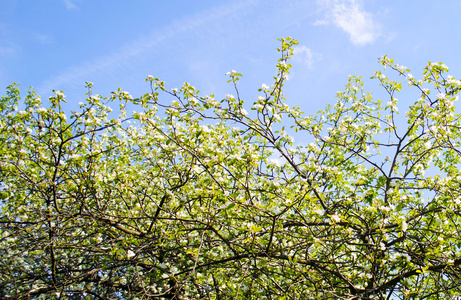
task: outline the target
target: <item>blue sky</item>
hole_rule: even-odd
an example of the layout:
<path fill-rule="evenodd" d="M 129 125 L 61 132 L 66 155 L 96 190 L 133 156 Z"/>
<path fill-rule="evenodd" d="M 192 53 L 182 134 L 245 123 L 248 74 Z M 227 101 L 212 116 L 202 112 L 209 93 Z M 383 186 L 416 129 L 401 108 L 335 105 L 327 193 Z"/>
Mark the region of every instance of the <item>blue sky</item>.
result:
<path fill-rule="evenodd" d="M 343 89 L 349 75 L 360 75 L 367 79 L 380 68 L 376 59 L 385 53 L 410 69 L 415 76 L 419 75 L 428 61 L 441 61 L 448 65 L 453 76 L 461 77 L 461 62 L 459 58 L 461 1 L 449 0 L 444 1 L 312 0 L 274 1 L 270 0 L 200 1 L 156 1 L 148 0 L 130 1 L 59 0 L 37 1 L 3 0 L 0 12 L 0 84 L 3 96 L 6 86 L 13 82 L 20 82 L 23 90 L 31 86 L 44 98 L 51 94 L 52 89 L 63 90 L 70 105 L 82 101 L 85 81 L 94 82 L 94 92 L 104 96 L 120 87 L 136 96 L 150 91 L 144 79 L 150 74 L 166 81 L 166 85 L 172 88 L 180 86 L 186 80 L 205 93 L 214 93 L 218 99 L 233 91 L 224 74 L 233 69 L 244 75 L 240 85 L 243 98 L 252 102 L 257 96 L 257 89 L 264 83 L 270 84 L 279 55 L 276 50 L 278 43 L 277 38 L 291 36 L 299 41 L 286 91 L 287 100 L 290 105 L 299 105 L 306 113 L 315 113 L 327 103 L 334 103 L 336 91 Z M 366 89 L 372 92 L 378 90 L 377 83 L 366 81 Z"/>

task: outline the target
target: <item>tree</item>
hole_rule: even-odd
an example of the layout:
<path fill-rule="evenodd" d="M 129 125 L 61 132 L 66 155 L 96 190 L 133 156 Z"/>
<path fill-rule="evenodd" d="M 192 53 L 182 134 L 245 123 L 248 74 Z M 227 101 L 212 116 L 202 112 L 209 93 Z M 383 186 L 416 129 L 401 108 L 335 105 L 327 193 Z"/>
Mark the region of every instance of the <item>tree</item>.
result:
<path fill-rule="evenodd" d="M 92 84 L 88 82 L 88 98 L 69 116 L 64 109 L 65 96 L 60 90 L 43 105 L 39 96 L 30 90 L 21 104 L 18 86 L 11 84 L 0 103 L 0 169 L 1 175 L 0 296 L 5 299 L 83 298 L 106 299 L 447 299 L 459 296 L 461 254 L 460 223 L 461 185 L 460 162 L 460 115 L 455 112 L 454 102 L 461 87 L 461 82 L 447 75 L 448 68 L 440 63 L 429 63 L 419 81 L 406 69 L 385 56 L 378 61 L 395 75 L 396 80 L 389 79 L 380 71 L 373 76 L 386 93 L 383 102 L 366 93 L 360 77 L 349 77 L 345 91 L 337 94 L 337 102 L 315 115 L 304 116 L 299 108 L 286 105 L 282 89 L 290 67 L 289 60 L 295 40 L 281 38 L 280 57 L 273 86 L 262 85 L 259 96 L 250 109 L 239 95 L 238 83 L 242 75 L 234 71 L 227 73 L 236 93 L 218 101 L 213 95 L 201 96 L 197 90 L 186 82 L 179 90 L 168 90 L 163 82 L 151 76 L 147 78 L 152 91 L 136 99 L 120 89 L 107 98 L 92 93 Z M 402 82 L 407 83 L 418 99 L 408 105 L 404 116 L 398 115 L 396 94 L 402 90 Z M 286 131 L 296 134 L 297 143 Z M 174 100 L 167 105 L 163 98 Z"/>

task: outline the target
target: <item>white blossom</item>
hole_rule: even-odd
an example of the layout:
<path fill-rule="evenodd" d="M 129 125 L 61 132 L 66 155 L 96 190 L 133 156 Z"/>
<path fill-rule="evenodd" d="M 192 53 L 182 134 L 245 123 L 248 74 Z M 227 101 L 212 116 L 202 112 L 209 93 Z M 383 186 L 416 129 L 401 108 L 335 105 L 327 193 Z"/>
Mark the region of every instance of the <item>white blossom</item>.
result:
<path fill-rule="evenodd" d="M 405 71 L 406 67 L 402 65 L 402 66 L 397 65 L 396 68 L 399 72 L 403 73 Z"/>
<path fill-rule="evenodd" d="M 331 216 L 331 219 L 335 222 L 340 222 L 341 220 L 340 216 L 336 214 L 335 214 Z"/>
<path fill-rule="evenodd" d="M 211 132 L 210 128 L 206 125 L 204 125 L 201 127 L 203 132 L 207 133 Z"/>
<path fill-rule="evenodd" d="M 315 209 L 315 210 L 312 211 L 320 216 L 323 216 L 324 213 L 323 210 L 319 209 Z"/>
<path fill-rule="evenodd" d="M 270 159 L 269 162 L 269 164 L 278 166 L 278 168 L 281 164 L 279 159 Z"/>
<path fill-rule="evenodd" d="M 408 227 L 408 223 L 405 221 L 403 221 L 402 224 L 402 231 L 405 232 L 407 231 Z"/>

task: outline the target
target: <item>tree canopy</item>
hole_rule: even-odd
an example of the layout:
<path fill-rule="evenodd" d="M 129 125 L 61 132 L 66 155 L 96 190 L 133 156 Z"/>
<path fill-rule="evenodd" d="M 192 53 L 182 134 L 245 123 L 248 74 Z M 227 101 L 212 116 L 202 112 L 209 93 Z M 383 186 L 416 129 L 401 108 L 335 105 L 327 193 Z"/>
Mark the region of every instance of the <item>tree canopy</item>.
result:
<path fill-rule="evenodd" d="M 18 85 L 10 85 L 0 102 L 0 256 L 0 297 L 4 299 L 315 299 L 447 299 L 460 296 L 461 274 L 461 226 L 460 116 L 454 109 L 461 82 L 448 74 L 448 69 L 443 63 L 428 63 L 421 79 L 416 79 L 407 69 L 385 56 L 378 61 L 386 70 L 376 72 L 372 78 L 384 91 L 382 100 L 365 91 L 361 78 L 350 76 L 344 92 L 338 92 L 336 102 L 317 114 L 304 115 L 298 107 L 289 107 L 282 93 L 296 41 L 285 37 L 281 42 L 277 72 L 272 86 L 263 84 L 255 101 L 245 101 L 237 86 L 242 75 L 234 71 L 227 73 L 236 93 L 221 98 L 202 94 L 190 84 L 171 90 L 159 79 L 148 75 L 149 93 L 136 98 L 121 89 L 107 97 L 94 94 L 92 84 L 87 82 L 88 96 L 76 111 L 66 111 L 65 94 L 59 90 L 45 102 L 31 90 L 21 101 Z M 400 109 L 405 113 L 399 114 L 397 94 L 407 88 Z"/>

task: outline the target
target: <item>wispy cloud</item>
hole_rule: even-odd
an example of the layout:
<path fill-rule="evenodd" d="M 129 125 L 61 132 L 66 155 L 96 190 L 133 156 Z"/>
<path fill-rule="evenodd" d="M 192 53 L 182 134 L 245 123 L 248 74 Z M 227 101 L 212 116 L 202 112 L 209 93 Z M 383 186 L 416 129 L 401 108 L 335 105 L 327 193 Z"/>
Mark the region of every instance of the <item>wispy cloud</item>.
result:
<path fill-rule="evenodd" d="M 169 41 L 184 33 L 192 31 L 206 31 L 211 27 L 221 23 L 226 19 L 230 18 L 235 14 L 239 14 L 250 6 L 254 6 L 260 0 L 243 0 L 237 2 L 232 5 L 224 5 L 204 11 L 200 13 L 174 22 L 161 29 L 153 31 L 147 36 L 126 44 L 108 55 L 72 66 L 65 71 L 44 81 L 39 89 L 39 93 L 46 93 L 53 89 L 59 89 L 65 87 L 80 87 L 84 81 L 92 77 L 111 76 L 117 74 L 121 70 L 130 68 L 137 60 L 141 59 L 148 53 L 155 52 L 165 41 Z M 65 0 L 66 3 L 70 0 Z"/>
<path fill-rule="evenodd" d="M 6 55 L 13 54 L 17 51 L 17 47 L 14 45 L 0 45 L 0 55 Z"/>
<path fill-rule="evenodd" d="M 7 37 L 14 35 L 13 31 L 9 28 L 9 24 L 2 22 L 0 22 L 0 55 L 5 56 L 5 55 L 16 54 L 19 49 L 19 47 L 15 41 Z M 0 57 L 0 59 L 3 58 L 3 59 L 6 57 Z"/>
<path fill-rule="evenodd" d="M 78 10 L 78 6 L 72 1 L 74 0 L 62 0 L 66 8 L 66 9 L 71 10 Z"/>
<path fill-rule="evenodd" d="M 32 34 L 33 39 L 39 43 L 43 45 L 45 45 L 52 44 L 54 41 L 52 37 L 48 35 L 36 32 Z"/>
<path fill-rule="evenodd" d="M 326 20 L 318 20 L 314 22 L 313 25 L 316 26 L 327 25 L 330 23 Z"/>
<path fill-rule="evenodd" d="M 329 21 L 349 34 L 350 39 L 353 44 L 359 46 L 365 45 L 374 42 L 381 32 L 381 25 L 374 20 L 372 14 L 364 10 L 362 4 L 362 0 L 319 0 L 318 3 L 323 7 L 327 9 L 327 20 L 321 20 L 314 23 L 314 25 L 324 25 Z"/>
<path fill-rule="evenodd" d="M 293 60 L 298 61 L 305 63 L 308 67 L 309 68 L 311 68 L 313 63 L 314 63 L 314 55 L 311 49 L 305 46 L 297 46 L 292 50 L 294 51 L 294 55 Z"/>

